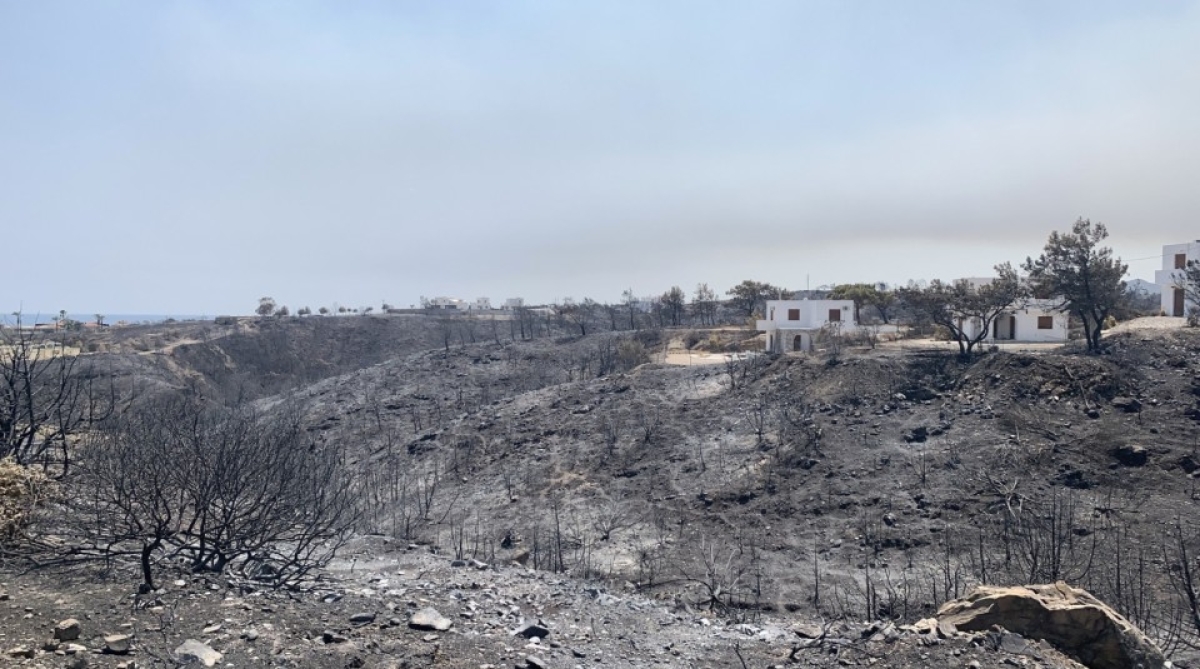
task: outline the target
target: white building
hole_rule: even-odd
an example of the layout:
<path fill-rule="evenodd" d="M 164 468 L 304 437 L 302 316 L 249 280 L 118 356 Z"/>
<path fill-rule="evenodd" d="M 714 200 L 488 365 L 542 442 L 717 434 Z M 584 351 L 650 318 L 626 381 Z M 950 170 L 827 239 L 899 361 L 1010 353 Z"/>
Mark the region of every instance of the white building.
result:
<path fill-rule="evenodd" d="M 524 308 L 524 299 L 521 297 L 516 297 L 514 298 L 507 298 L 504 303 L 503 309 L 508 310 L 514 310 Z"/>
<path fill-rule="evenodd" d="M 1027 300 L 1000 314 L 993 320 L 990 332 L 981 342 L 1002 342 L 1007 341 L 1033 343 L 1057 343 L 1066 342 L 1069 337 L 1069 315 L 1057 309 L 1058 303 L 1052 300 L 1032 300 Z M 972 339 L 977 335 L 982 324 L 979 319 L 973 318 L 970 322 L 962 323 L 964 333 Z"/>
<path fill-rule="evenodd" d="M 1032 343 L 1061 343 L 1069 340 L 1069 314 L 1057 308 L 1062 301 L 1030 298 L 1020 301 L 994 319 L 991 325 L 991 331 L 981 342 L 1001 342 L 1006 341 Z M 982 324 L 976 318 L 969 322 L 964 322 L 960 319 L 965 334 L 972 339 L 977 335 Z M 991 277 L 971 277 L 966 279 L 976 290 L 992 283 L 995 279 Z"/>
<path fill-rule="evenodd" d="M 428 299 L 421 297 L 422 308 L 440 310 L 466 310 L 468 307 L 468 303 L 462 299 L 446 297 L 437 297 Z"/>
<path fill-rule="evenodd" d="M 1187 307 L 1185 291 L 1181 286 L 1183 275 L 1189 261 L 1200 261 L 1200 240 L 1193 242 L 1163 246 L 1162 269 L 1155 272 L 1155 283 L 1161 291 L 1161 310 L 1168 316 L 1182 317 L 1186 315 Z"/>
<path fill-rule="evenodd" d="M 473 310 L 490 310 L 493 308 L 490 301 L 490 298 L 486 297 L 480 297 L 468 305 L 468 309 Z"/>
<path fill-rule="evenodd" d="M 836 326 L 844 333 L 857 329 L 853 300 L 771 300 L 766 302 L 766 318 L 757 322 L 756 329 L 767 334 L 765 348 L 766 352 L 813 351 L 813 336 L 826 326 Z"/>

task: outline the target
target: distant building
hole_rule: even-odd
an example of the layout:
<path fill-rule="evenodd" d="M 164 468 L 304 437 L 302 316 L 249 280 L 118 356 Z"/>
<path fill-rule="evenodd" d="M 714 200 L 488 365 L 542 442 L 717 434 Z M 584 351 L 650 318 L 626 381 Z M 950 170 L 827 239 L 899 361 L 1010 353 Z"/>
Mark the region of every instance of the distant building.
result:
<path fill-rule="evenodd" d="M 516 297 L 514 298 L 507 298 L 504 303 L 502 308 L 506 310 L 514 310 L 523 308 L 525 305 L 523 297 Z"/>
<path fill-rule="evenodd" d="M 1183 285 L 1183 273 L 1189 261 L 1200 262 L 1200 239 L 1194 242 L 1168 245 L 1163 246 L 1162 261 L 1162 269 L 1155 272 L 1155 284 L 1160 288 L 1162 312 L 1169 316 L 1182 317 L 1186 315 L 1187 300 Z"/>
<path fill-rule="evenodd" d="M 479 297 L 473 302 L 469 304 L 467 308 L 470 310 L 493 310 L 489 297 Z"/>
<path fill-rule="evenodd" d="M 843 332 L 855 331 L 857 327 L 853 300 L 802 300 L 770 300 L 766 302 L 766 318 L 758 321 L 756 329 L 766 333 L 765 351 L 770 352 L 813 351 L 813 336 L 826 326 L 836 326 Z"/>
<path fill-rule="evenodd" d="M 461 311 L 468 309 L 468 303 L 464 300 L 456 298 L 444 297 L 427 298 L 421 297 L 421 304 L 423 309 Z"/>
<path fill-rule="evenodd" d="M 980 341 L 985 342 L 1009 341 L 1031 343 L 1057 343 L 1066 342 L 1069 338 L 1069 314 L 1058 308 L 1062 300 L 1048 299 L 1029 299 L 1022 300 L 1000 314 L 992 321 L 990 333 Z M 960 326 L 966 336 L 972 339 L 979 334 L 982 324 L 976 317 L 969 322 L 960 318 Z M 993 282 L 995 278 L 987 277 L 973 277 L 965 279 L 975 288 L 979 289 Z"/>
<path fill-rule="evenodd" d="M 1066 342 L 1069 337 L 1069 314 L 1058 309 L 1058 302 L 1053 300 L 1027 300 L 998 315 L 993 321 L 990 333 L 980 341 L 985 342 L 998 342 L 1007 341 L 1033 343 L 1057 343 Z M 968 338 L 974 339 L 983 325 L 976 317 L 969 322 L 965 322 L 960 319 L 960 326 Z"/>

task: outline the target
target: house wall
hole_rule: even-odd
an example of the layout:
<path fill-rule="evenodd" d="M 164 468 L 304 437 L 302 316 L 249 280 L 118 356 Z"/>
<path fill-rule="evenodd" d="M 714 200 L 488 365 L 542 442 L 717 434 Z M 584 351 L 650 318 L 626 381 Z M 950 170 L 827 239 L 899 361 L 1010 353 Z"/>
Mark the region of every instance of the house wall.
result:
<path fill-rule="evenodd" d="M 756 329 L 767 334 L 764 347 L 767 352 L 786 352 L 796 350 L 811 350 L 812 344 L 812 332 L 819 329 L 829 323 L 829 311 L 835 309 L 840 312 L 843 333 L 857 329 L 852 300 L 772 300 L 766 302 L 765 318 L 757 321 Z M 798 349 L 794 348 L 795 336 L 802 336 L 802 347 Z M 796 310 L 798 318 L 792 321 L 789 317 L 791 310 Z"/>
<path fill-rule="evenodd" d="M 1164 245 L 1162 257 L 1162 268 L 1156 271 L 1154 281 L 1159 286 L 1161 294 L 1160 309 L 1169 316 L 1182 316 L 1186 314 L 1187 304 L 1184 304 L 1183 313 L 1177 313 L 1175 292 L 1177 281 L 1182 280 L 1182 272 L 1176 268 L 1176 257 L 1182 253 L 1184 262 L 1191 261 L 1200 261 L 1200 239 L 1198 241 L 1180 244 Z"/>
<path fill-rule="evenodd" d="M 1006 341 L 1030 343 L 1055 343 L 1066 342 L 1069 337 L 1069 315 L 1055 310 L 1051 301 L 1042 304 L 1032 303 L 1022 308 L 1005 312 L 994 321 L 987 335 L 982 341 L 990 343 L 1002 343 Z M 964 329 L 967 335 L 973 338 L 978 332 L 979 322 L 964 323 Z M 1052 327 L 1048 329 L 1039 329 L 1039 320 L 1042 316 L 1051 318 Z M 1015 336 L 1009 337 L 1011 324 L 1015 324 Z M 996 338 L 997 330 L 996 322 L 1000 323 L 999 333 L 1001 337 Z"/>

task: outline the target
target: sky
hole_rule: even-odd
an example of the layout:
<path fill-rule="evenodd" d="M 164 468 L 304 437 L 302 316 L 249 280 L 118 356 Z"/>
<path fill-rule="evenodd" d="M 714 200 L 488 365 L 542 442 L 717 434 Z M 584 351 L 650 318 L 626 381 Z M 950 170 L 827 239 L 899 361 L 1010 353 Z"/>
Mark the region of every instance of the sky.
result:
<path fill-rule="evenodd" d="M 423 296 L 617 300 L 624 289 L 644 296 L 705 282 L 721 293 L 746 278 L 799 289 L 839 283 L 984 276 L 996 264 L 1038 254 L 1052 230 L 1066 230 L 1079 217 L 1106 224 L 1115 253 L 1130 261 L 1130 277 L 1152 278 L 1162 245 L 1200 239 L 1200 4 L 1193 2 L 878 0 L 709 2 L 705 0 L 256 2 L 0 0 L 0 311 L 187 314 L 251 313 L 262 295 L 292 307 L 410 305 Z"/>

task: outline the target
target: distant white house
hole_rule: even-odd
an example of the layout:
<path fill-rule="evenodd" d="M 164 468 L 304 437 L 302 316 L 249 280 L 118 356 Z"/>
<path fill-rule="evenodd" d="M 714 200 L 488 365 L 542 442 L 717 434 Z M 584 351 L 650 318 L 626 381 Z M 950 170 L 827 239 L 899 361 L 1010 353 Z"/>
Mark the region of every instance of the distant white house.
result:
<path fill-rule="evenodd" d="M 997 316 L 993 321 L 989 333 L 980 341 L 990 342 L 1063 343 L 1069 339 L 1069 315 L 1057 309 L 1059 303 L 1053 300 L 1035 300 L 1031 299 L 1019 304 Z M 982 325 L 979 319 L 974 318 L 961 324 L 965 334 L 972 339 L 978 334 Z"/>
<path fill-rule="evenodd" d="M 490 298 L 486 297 L 480 297 L 468 305 L 468 309 L 473 310 L 490 310 L 493 308 L 490 301 Z"/>
<path fill-rule="evenodd" d="M 1155 272 L 1155 284 L 1159 287 L 1161 295 L 1161 309 L 1166 315 L 1179 317 L 1186 316 L 1187 304 L 1185 291 L 1181 285 L 1184 271 L 1189 261 L 1200 261 L 1200 240 L 1188 243 L 1164 245 L 1162 257 L 1162 269 Z"/>
<path fill-rule="evenodd" d="M 422 308 L 438 310 L 466 310 L 469 304 L 464 300 L 456 298 L 442 297 L 426 298 L 422 297 L 421 302 Z"/>
<path fill-rule="evenodd" d="M 838 327 L 843 332 L 855 331 L 858 327 L 855 318 L 854 304 L 852 300 L 771 300 L 766 302 L 766 317 L 758 321 L 756 329 L 766 333 L 765 351 L 779 353 L 791 351 L 813 351 L 813 337 L 823 328 L 830 326 Z"/>
<path fill-rule="evenodd" d="M 1069 340 L 1069 314 L 1059 309 L 1060 300 L 1027 298 L 1020 301 L 994 319 L 991 325 L 991 330 L 981 342 L 1001 342 L 1005 341 L 1035 343 L 1061 343 Z M 965 335 L 973 339 L 979 332 L 982 324 L 977 318 L 969 321 L 960 321 Z M 965 279 L 977 289 L 989 284 L 995 279 L 990 277 L 972 277 Z"/>
<path fill-rule="evenodd" d="M 516 297 L 514 298 L 507 298 L 504 303 L 502 308 L 506 310 L 514 310 L 524 308 L 524 299 L 521 297 Z"/>

